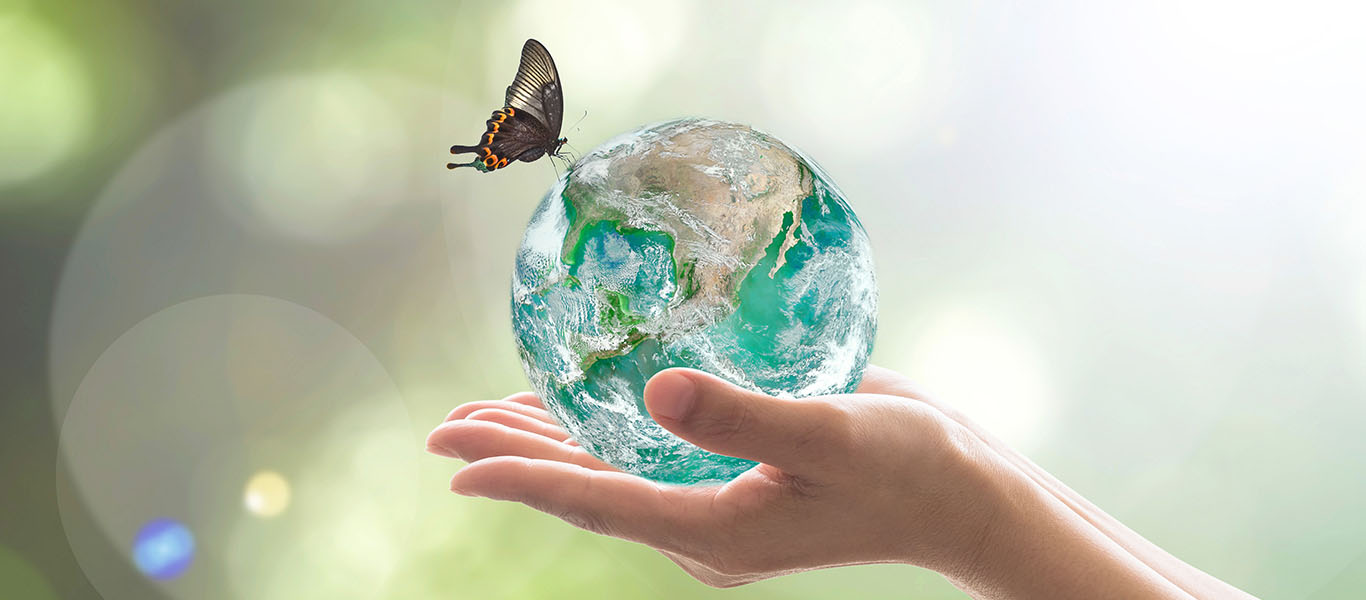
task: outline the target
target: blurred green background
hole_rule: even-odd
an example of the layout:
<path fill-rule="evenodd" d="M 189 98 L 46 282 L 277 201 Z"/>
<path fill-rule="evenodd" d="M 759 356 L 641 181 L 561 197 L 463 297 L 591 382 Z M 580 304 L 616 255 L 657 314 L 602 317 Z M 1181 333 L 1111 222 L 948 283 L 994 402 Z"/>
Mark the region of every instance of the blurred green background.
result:
<path fill-rule="evenodd" d="M 841 184 L 872 236 L 883 295 L 875 362 L 907 373 L 1006 438 L 1080 492 L 1176 555 L 1265 598 L 1353 598 L 1366 588 L 1366 106 L 1366 47 L 1358 4 L 1204 0 L 1143 3 L 809 2 L 209 2 L 0 0 L 0 432 L 0 598 L 831 598 L 961 598 L 938 575 L 905 566 L 862 567 L 803 574 L 720 592 L 699 585 L 651 550 L 585 533 L 523 507 L 452 496 L 445 483 L 458 464 L 422 453 L 424 435 L 456 404 L 524 389 L 507 313 L 510 266 L 527 216 L 557 175 L 547 160 L 485 175 L 444 170 L 447 145 L 473 142 L 514 72 L 521 41 L 536 36 L 554 53 L 565 88 L 567 137 L 579 153 L 641 124 L 693 114 L 749 123 L 807 151 Z M 129 558 L 137 528 L 159 516 L 180 520 L 196 535 L 195 563 L 178 579 L 156 582 L 137 572 Z M 279 474 L 290 493 L 248 485 L 262 471 Z"/>

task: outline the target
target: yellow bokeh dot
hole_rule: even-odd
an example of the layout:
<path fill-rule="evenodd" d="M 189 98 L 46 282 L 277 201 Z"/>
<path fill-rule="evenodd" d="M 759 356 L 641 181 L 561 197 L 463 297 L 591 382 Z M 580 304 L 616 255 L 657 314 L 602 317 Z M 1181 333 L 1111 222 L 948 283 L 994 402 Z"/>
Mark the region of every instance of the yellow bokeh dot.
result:
<path fill-rule="evenodd" d="M 93 102 L 87 70 L 77 56 L 71 44 L 54 33 L 51 28 L 38 21 L 0 9 L 0 81 L 4 89 L 0 96 L 0 185 L 23 181 L 42 174 L 67 157 L 90 133 Z"/>
<path fill-rule="evenodd" d="M 291 493 L 289 484 L 283 476 L 274 471 L 264 470 L 253 475 L 247 483 L 244 493 L 244 505 L 249 512 L 257 516 L 265 518 L 277 516 L 286 510 L 290 502 Z"/>

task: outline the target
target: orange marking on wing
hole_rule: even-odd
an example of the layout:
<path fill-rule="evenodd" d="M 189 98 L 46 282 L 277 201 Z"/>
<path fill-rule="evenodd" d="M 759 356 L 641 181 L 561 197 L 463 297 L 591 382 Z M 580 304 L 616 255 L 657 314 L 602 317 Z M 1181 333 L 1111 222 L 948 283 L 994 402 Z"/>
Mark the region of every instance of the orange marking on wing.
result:
<path fill-rule="evenodd" d="M 497 168 L 501 168 L 506 166 L 509 162 L 507 158 L 503 158 L 497 163 Z"/>
<path fill-rule="evenodd" d="M 508 107 L 504 109 L 507 113 L 509 117 L 513 116 L 516 114 L 514 109 L 512 107 Z"/>
<path fill-rule="evenodd" d="M 484 159 L 483 163 L 485 167 L 489 167 L 492 168 L 496 163 L 496 156 L 491 156 Z"/>
<path fill-rule="evenodd" d="M 491 149 L 487 147 L 484 147 L 480 149 L 483 150 L 485 154 L 485 156 L 491 156 L 492 154 Z"/>
<path fill-rule="evenodd" d="M 507 115 L 499 112 L 497 122 L 499 123 L 504 122 L 504 121 L 507 117 Z"/>
<path fill-rule="evenodd" d="M 494 133 L 499 132 L 500 124 L 496 122 L 492 123 L 493 131 Z"/>
<path fill-rule="evenodd" d="M 493 133 L 489 133 L 486 137 L 487 137 L 487 141 L 484 143 L 489 144 L 493 143 L 494 135 Z"/>

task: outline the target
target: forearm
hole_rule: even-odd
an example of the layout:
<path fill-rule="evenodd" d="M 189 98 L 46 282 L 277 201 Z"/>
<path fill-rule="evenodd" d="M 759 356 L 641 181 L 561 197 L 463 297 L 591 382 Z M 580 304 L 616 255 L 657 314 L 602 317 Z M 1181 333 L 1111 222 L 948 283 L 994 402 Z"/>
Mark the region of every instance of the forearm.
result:
<path fill-rule="evenodd" d="M 965 428 L 1002 459 L 1013 466 L 1077 515 L 1139 560 L 1190 594 L 1199 598 L 1222 598 L 1248 600 L 1254 597 L 1182 561 L 1136 533 L 1069 488 L 1037 465 L 951 407 L 925 394 L 898 373 L 871 366 L 866 381 L 872 391 L 896 394 L 926 402 L 942 412 Z"/>
<path fill-rule="evenodd" d="M 984 490 L 989 500 L 996 509 L 977 545 L 962 566 L 944 574 L 966 591 L 978 599 L 1157 598 L 1188 599 L 1193 597 L 1101 531 L 1018 467 L 996 455 L 982 461 Z"/>
<path fill-rule="evenodd" d="M 992 447 L 1037 484 L 1056 498 L 1076 514 L 1138 559 L 1193 596 L 1204 599 L 1223 598 L 1245 600 L 1256 600 L 1253 596 L 1175 557 L 1100 509 L 1027 458 L 1003 444 L 995 443 Z"/>

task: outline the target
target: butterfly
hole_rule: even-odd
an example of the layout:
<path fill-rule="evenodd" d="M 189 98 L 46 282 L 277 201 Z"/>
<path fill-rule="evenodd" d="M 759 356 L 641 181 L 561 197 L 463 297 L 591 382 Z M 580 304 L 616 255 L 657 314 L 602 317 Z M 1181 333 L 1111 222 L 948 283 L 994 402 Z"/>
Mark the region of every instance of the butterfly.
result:
<path fill-rule="evenodd" d="M 507 166 L 514 161 L 532 162 L 546 155 L 560 157 L 559 151 L 568 139 L 559 137 L 562 123 L 563 109 L 563 96 L 555 63 L 546 48 L 535 39 L 528 39 L 522 49 L 520 65 L 512 84 L 506 89 L 505 106 L 493 112 L 479 144 L 471 146 L 455 145 L 450 148 L 451 154 L 476 153 L 476 159 L 469 163 L 447 163 L 448 170 L 468 166 L 484 172 L 490 172 Z"/>

